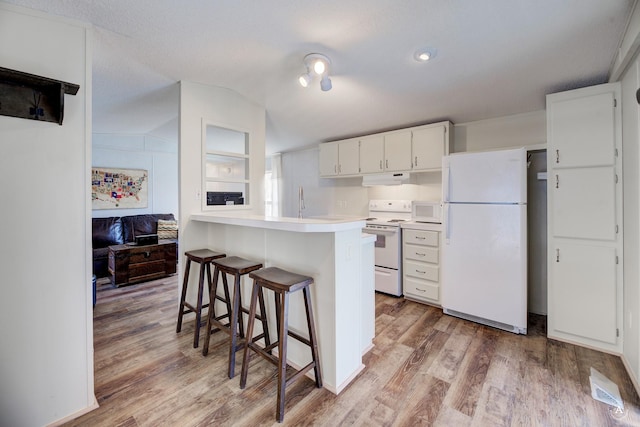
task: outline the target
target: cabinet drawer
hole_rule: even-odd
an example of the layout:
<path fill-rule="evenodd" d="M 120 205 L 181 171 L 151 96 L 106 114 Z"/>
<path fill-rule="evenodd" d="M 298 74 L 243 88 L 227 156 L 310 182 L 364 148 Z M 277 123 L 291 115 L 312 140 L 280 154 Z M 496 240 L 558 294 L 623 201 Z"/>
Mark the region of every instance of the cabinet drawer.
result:
<path fill-rule="evenodd" d="M 409 261 L 405 261 L 404 266 L 404 273 L 407 275 L 418 278 L 432 281 L 437 282 L 439 281 L 439 267 L 436 265 Z"/>
<path fill-rule="evenodd" d="M 403 242 L 422 245 L 435 246 L 437 247 L 439 239 L 437 231 L 427 231 L 419 230 L 403 229 Z"/>
<path fill-rule="evenodd" d="M 163 248 L 154 247 L 153 249 L 149 248 L 148 250 L 136 249 L 135 251 L 131 251 L 129 259 L 129 264 L 142 263 L 151 261 L 164 260 L 165 253 Z"/>
<path fill-rule="evenodd" d="M 431 300 L 435 302 L 439 302 L 439 283 L 430 282 L 411 278 L 405 276 L 403 284 L 404 289 L 404 293 L 413 296 L 427 299 Z"/>
<path fill-rule="evenodd" d="M 412 260 L 422 261 L 431 263 L 438 264 L 439 260 L 439 250 L 438 248 L 405 244 L 403 248 L 403 251 L 405 259 Z"/>

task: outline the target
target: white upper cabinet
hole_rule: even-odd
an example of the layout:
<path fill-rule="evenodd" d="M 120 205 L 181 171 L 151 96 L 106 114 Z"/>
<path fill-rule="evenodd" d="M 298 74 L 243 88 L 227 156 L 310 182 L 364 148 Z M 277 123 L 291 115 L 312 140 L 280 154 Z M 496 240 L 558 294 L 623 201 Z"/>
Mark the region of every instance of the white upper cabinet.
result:
<path fill-rule="evenodd" d="M 319 149 L 319 164 L 320 176 L 326 176 L 357 175 L 359 172 L 359 140 L 355 138 L 346 140 L 320 144 Z"/>
<path fill-rule="evenodd" d="M 377 135 L 373 135 L 360 138 L 360 172 L 364 174 L 384 172 L 384 163 L 385 165 L 384 156 L 384 136 L 379 134 Z"/>
<path fill-rule="evenodd" d="M 330 143 L 326 143 L 320 144 L 319 149 L 319 170 L 320 176 L 333 176 L 338 175 L 338 166 L 339 162 L 338 157 L 338 142 L 334 142 Z"/>
<path fill-rule="evenodd" d="M 549 157 L 554 163 L 554 168 L 567 167 L 580 167 L 613 165 L 615 161 L 615 123 L 614 110 L 615 99 L 613 91 L 574 99 L 559 100 L 550 104 L 548 114 L 549 119 L 548 132 L 554 143 L 553 151 L 548 152 Z"/>
<path fill-rule="evenodd" d="M 386 172 L 427 171 L 440 170 L 443 156 L 449 154 L 450 134 L 451 122 L 443 122 L 376 134 L 320 144 L 320 176 L 327 177 L 353 176 Z"/>
<path fill-rule="evenodd" d="M 411 131 L 403 131 L 390 133 L 384 135 L 385 155 L 385 161 L 384 165 L 386 171 L 402 171 L 411 170 L 412 163 L 411 158 L 411 136 L 412 138 Z"/>
<path fill-rule="evenodd" d="M 428 170 L 441 169 L 442 165 L 442 157 L 448 154 L 448 144 L 447 136 L 449 131 L 448 124 L 417 129 L 412 131 L 412 170 Z"/>
<path fill-rule="evenodd" d="M 339 145 L 339 174 L 344 175 L 355 175 L 359 173 L 359 140 L 354 138 L 349 140 L 342 141 Z"/>

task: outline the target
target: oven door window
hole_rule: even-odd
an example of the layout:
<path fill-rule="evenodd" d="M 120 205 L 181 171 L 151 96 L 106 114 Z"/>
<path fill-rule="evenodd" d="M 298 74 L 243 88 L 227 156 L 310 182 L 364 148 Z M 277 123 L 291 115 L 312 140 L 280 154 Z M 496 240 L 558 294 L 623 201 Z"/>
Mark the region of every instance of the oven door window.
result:
<path fill-rule="evenodd" d="M 375 247 L 378 248 L 385 248 L 386 246 L 386 236 L 382 234 L 377 234 L 376 236 Z"/>

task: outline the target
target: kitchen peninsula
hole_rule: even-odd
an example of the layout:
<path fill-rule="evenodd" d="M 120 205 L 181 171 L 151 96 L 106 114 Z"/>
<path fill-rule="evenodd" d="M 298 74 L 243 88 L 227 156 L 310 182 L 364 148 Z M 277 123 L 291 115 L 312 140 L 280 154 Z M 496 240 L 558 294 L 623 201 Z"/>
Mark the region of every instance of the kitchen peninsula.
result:
<path fill-rule="evenodd" d="M 191 224 L 206 234 L 211 249 L 264 262 L 265 267 L 276 266 L 294 272 L 311 276 L 316 280 L 311 289 L 324 386 L 337 395 L 363 368 L 362 355 L 372 347 L 375 326 L 373 273 L 374 269 L 373 248 L 374 237 L 361 233 L 365 223 L 360 219 L 329 220 L 263 216 L 239 211 L 195 214 L 190 217 Z M 291 330 L 306 331 L 303 299 L 300 295 L 292 294 L 289 321 Z M 288 360 L 293 367 L 305 366 L 310 360 L 308 347 L 289 339 Z M 268 295 L 267 309 L 271 330 L 275 331 L 275 319 L 272 296 Z M 249 278 L 242 287 L 243 301 L 249 301 L 250 287 Z"/>

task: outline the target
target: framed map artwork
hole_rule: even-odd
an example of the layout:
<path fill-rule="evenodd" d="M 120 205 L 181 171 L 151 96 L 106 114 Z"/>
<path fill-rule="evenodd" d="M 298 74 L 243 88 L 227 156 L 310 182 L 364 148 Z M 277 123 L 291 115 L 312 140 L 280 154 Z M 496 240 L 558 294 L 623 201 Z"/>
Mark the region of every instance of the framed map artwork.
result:
<path fill-rule="evenodd" d="M 147 170 L 137 169 L 123 169 L 92 167 L 92 210 L 107 209 L 146 208 L 148 204 L 148 174 Z"/>

